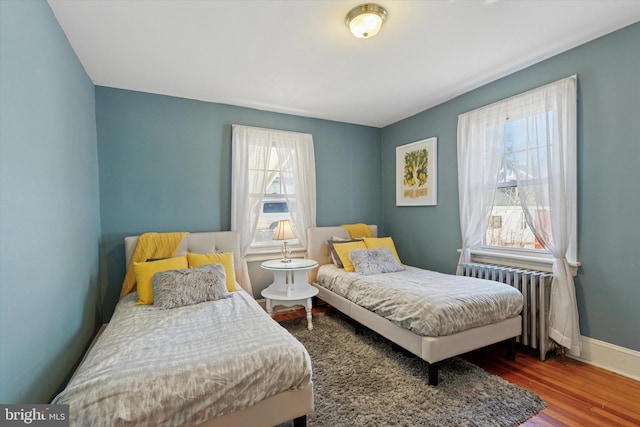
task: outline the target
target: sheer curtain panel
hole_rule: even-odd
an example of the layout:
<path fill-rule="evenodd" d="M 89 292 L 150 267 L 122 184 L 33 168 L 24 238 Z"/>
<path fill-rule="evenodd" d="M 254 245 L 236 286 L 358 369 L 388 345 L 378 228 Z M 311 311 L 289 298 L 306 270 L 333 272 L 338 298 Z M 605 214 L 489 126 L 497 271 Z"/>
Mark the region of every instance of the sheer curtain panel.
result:
<path fill-rule="evenodd" d="M 462 249 L 456 274 L 461 274 L 461 264 L 471 261 L 471 249 L 479 246 L 483 243 L 496 192 L 506 113 L 506 104 L 495 104 L 459 116 L 458 124 L 457 151 L 459 198 L 460 220 L 462 239 Z"/>
<path fill-rule="evenodd" d="M 573 76 L 526 93 L 518 99 L 517 108 L 521 109 L 525 119 L 518 123 L 522 128 L 514 139 L 515 163 L 521 172 L 516 174 L 523 210 L 528 224 L 535 236 L 554 256 L 553 271 L 554 279 L 551 289 L 550 326 L 549 336 L 568 350 L 569 354 L 579 356 L 581 352 L 581 340 L 574 284 L 569 263 L 577 261 L 575 243 L 577 230 L 576 211 L 577 189 L 577 76 Z"/>

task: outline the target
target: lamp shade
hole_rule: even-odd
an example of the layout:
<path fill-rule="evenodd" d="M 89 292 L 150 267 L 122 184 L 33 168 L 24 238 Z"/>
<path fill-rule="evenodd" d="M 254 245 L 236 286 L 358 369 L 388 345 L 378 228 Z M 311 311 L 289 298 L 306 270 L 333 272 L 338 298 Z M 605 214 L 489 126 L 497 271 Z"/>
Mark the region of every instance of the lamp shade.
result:
<path fill-rule="evenodd" d="M 292 228 L 289 220 L 279 220 L 276 228 L 273 235 L 273 240 L 286 240 L 295 238 L 296 236 Z"/>
<path fill-rule="evenodd" d="M 352 9 L 346 16 L 345 22 L 354 36 L 358 38 L 369 38 L 375 36 L 379 31 L 387 16 L 387 11 L 379 5 L 373 4 L 362 4 Z"/>

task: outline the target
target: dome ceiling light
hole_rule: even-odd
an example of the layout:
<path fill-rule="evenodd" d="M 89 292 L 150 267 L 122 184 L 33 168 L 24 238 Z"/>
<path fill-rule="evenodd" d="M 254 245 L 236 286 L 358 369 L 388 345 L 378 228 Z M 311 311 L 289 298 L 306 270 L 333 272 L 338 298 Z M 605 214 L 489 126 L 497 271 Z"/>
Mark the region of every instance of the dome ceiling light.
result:
<path fill-rule="evenodd" d="M 364 39 L 373 37 L 378 33 L 383 23 L 387 17 L 387 11 L 382 7 L 376 4 L 369 4 L 360 5 L 354 8 L 346 15 L 345 22 L 355 37 Z"/>

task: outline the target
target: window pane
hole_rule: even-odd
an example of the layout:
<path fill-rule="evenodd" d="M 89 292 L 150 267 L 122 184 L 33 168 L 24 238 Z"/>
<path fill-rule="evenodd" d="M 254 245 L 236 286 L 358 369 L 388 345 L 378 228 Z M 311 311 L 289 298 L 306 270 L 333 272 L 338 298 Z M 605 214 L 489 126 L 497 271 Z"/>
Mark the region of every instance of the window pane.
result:
<path fill-rule="evenodd" d="M 521 138 L 527 135 L 523 126 L 525 123 L 523 119 L 517 120 L 512 119 L 504 125 L 504 142 L 498 179 L 498 186 L 493 208 L 489 220 L 485 241 L 485 245 L 508 248 L 543 249 L 528 226 L 521 205 L 517 180 L 528 180 L 532 178 L 526 175 L 518 165 L 522 157 L 527 154 L 526 150 L 516 150 L 514 146 L 517 138 Z M 527 203 L 533 202 L 530 196 Z"/>
<path fill-rule="evenodd" d="M 282 246 L 282 241 L 273 240 L 273 235 L 279 220 L 290 220 L 293 230 L 297 234 L 296 228 L 288 208 L 287 202 L 285 197 L 282 193 L 280 173 L 276 171 L 270 171 L 269 175 L 271 179 L 263 196 L 262 204 L 255 234 L 251 246 L 253 248 L 262 249 Z M 299 243 L 299 238 L 288 240 L 288 244 L 295 245 Z"/>
<path fill-rule="evenodd" d="M 538 249 L 542 249 L 541 245 L 537 242 L 532 232 L 526 222 L 518 194 L 518 187 L 512 186 L 497 189 L 495 201 L 486 235 L 485 245 L 490 246 L 517 248 Z"/>

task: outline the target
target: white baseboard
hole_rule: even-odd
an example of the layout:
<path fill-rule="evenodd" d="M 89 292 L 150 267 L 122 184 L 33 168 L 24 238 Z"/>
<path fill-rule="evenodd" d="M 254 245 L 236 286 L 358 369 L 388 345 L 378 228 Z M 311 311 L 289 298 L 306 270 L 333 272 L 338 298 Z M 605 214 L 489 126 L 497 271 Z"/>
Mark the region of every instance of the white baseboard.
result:
<path fill-rule="evenodd" d="M 611 371 L 638 381 L 640 381 L 640 352 L 595 339 L 583 336 L 582 339 L 582 352 L 580 357 L 568 356 L 586 363 Z"/>

